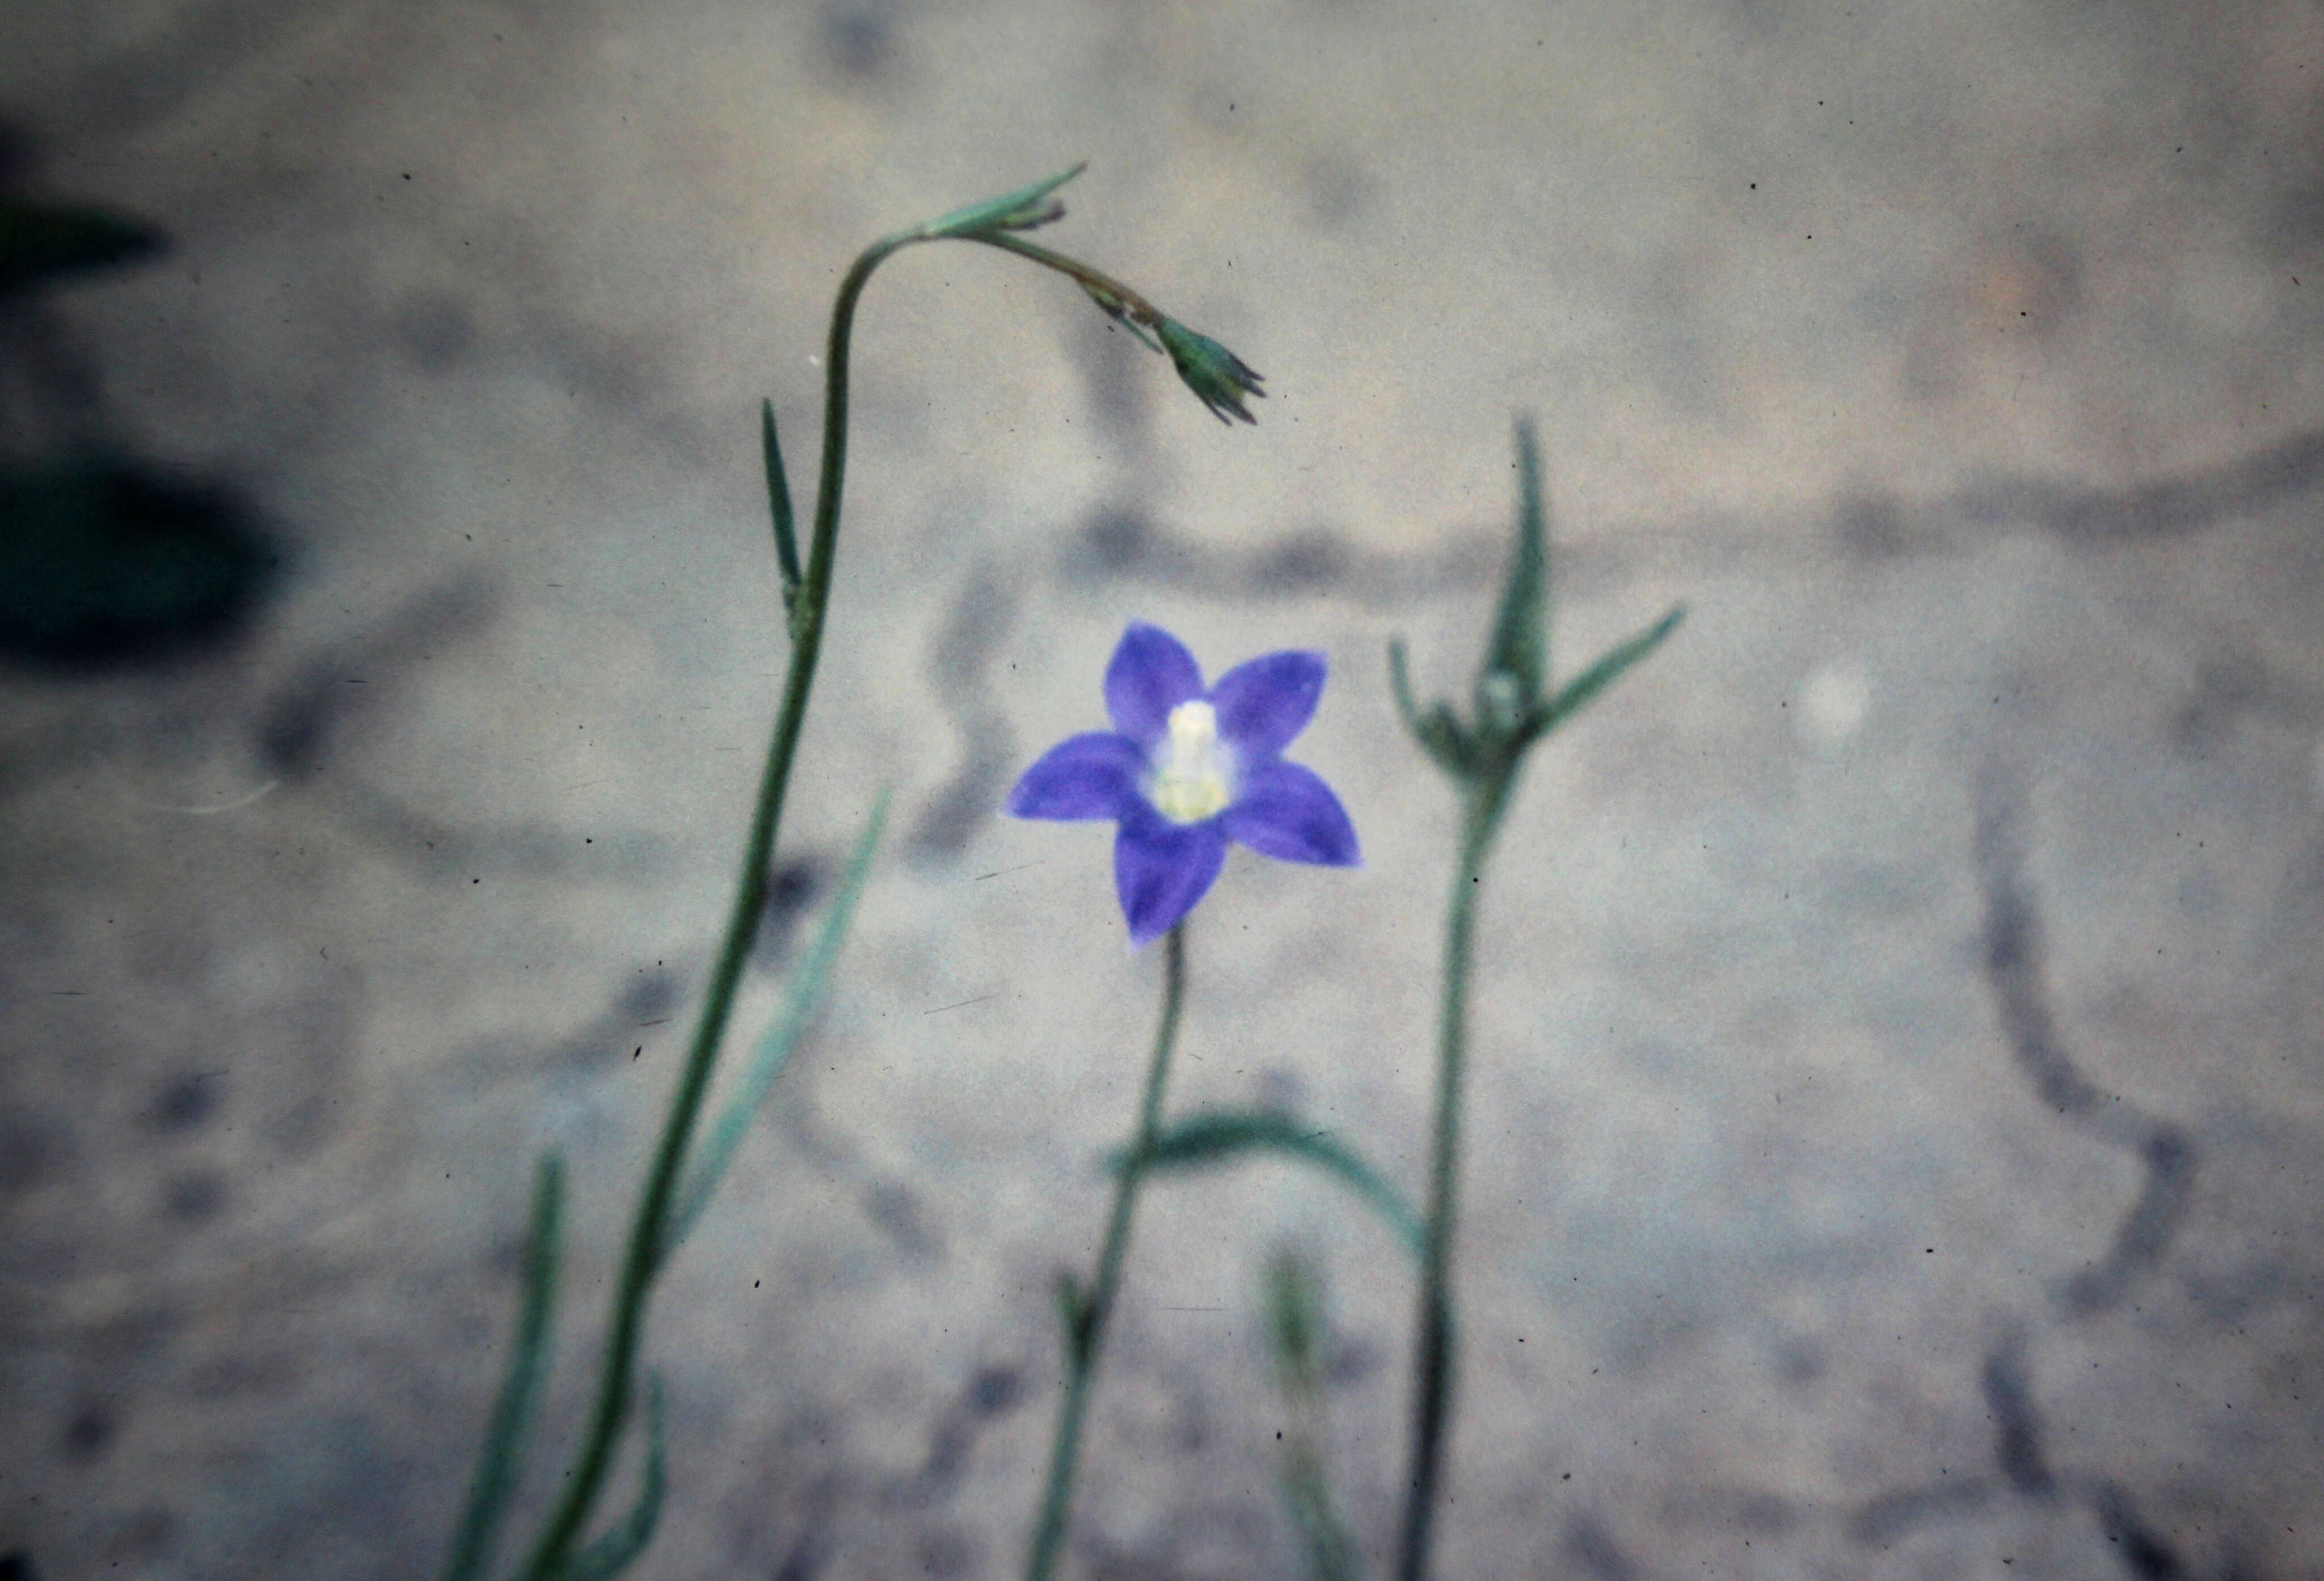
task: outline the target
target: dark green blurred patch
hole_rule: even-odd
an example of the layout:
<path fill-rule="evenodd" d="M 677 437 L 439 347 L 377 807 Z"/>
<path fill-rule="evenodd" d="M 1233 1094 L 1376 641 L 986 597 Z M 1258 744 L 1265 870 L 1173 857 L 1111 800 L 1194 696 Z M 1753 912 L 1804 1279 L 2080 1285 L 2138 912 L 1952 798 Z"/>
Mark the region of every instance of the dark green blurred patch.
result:
<path fill-rule="evenodd" d="M 121 457 L 87 455 L 30 467 L 0 468 L 0 660 L 51 670 L 92 670 L 176 657 L 222 645 L 241 633 L 279 567 L 279 556 L 248 504 L 224 486 Z"/>
<path fill-rule="evenodd" d="M 92 671 L 177 657 L 228 642 L 244 628 L 280 559 L 249 505 L 227 488 L 100 448 L 44 460 L 0 462 L 0 661 L 54 670 Z M 167 235 L 145 222 L 92 207 L 38 201 L 0 193 L 0 306 L 38 287 L 157 256 L 168 248 Z"/>
<path fill-rule="evenodd" d="M 0 194 L 0 298 L 60 277 L 144 260 L 166 251 L 167 235 L 147 223 L 92 208 L 41 202 Z"/>

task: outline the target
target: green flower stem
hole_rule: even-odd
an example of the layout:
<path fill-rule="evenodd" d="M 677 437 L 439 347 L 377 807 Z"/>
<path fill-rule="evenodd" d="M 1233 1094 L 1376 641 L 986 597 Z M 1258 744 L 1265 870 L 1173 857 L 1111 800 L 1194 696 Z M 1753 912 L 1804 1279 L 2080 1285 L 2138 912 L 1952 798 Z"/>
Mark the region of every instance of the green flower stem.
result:
<path fill-rule="evenodd" d="M 1066 1373 L 1044 1497 L 1025 1570 L 1029 1581 L 1047 1581 L 1054 1574 L 1066 1528 L 1089 1390 L 1126 1261 L 1137 1196 L 1145 1170 L 1145 1159 L 1157 1140 L 1170 1062 L 1180 1016 L 1185 982 L 1184 922 L 1173 927 L 1167 937 L 1163 1005 L 1143 1094 L 1133 1151 L 1117 1177 L 1111 1215 L 1093 1286 L 1086 1295 L 1072 1295 L 1067 1299 Z"/>
<path fill-rule="evenodd" d="M 1413 698 L 1402 643 L 1389 643 L 1389 680 L 1398 712 L 1422 747 L 1462 790 L 1464 815 L 1459 859 L 1447 907 L 1435 1119 L 1416 1333 L 1414 1412 L 1406 1512 L 1398 1558 L 1398 1581 L 1425 1581 L 1456 1380 L 1456 1327 L 1452 1283 L 1457 1212 L 1466 1014 L 1474 918 L 1483 868 L 1526 751 L 1665 641 L 1683 616 L 1675 607 L 1652 627 L 1618 645 L 1551 698 L 1542 696 L 1549 677 L 1547 539 L 1536 449 L 1529 422 L 1517 427 L 1519 502 L 1515 551 L 1476 686 L 1476 717 L 1465 725 L 1441 701 L 1424 710 Z"/>
<path fill-rule="evenodd" d="M 816 664 L 832 582 L 844 465 L 851 330 L 858 300 L 874 268 L 902 245 L 933 237 L 908 231 L 876 242 L 855 261 L 840 287 L 827 340 L 825 416 L 819 487 L 808 560 L 791 622 L 793 643 L 782 699 L 766 757 L 723 940 L 628 1240 L 586 1440 L 526 1572 L 530 1581 L 554 1581 L 564 1569 L 600 1492 L 630 1409 L 636 1360 L 650 1286 L 660 1263 L 678 1180 L 764 906 L 771 857 Z"/>
<path fill-rule="evenodd" d="M 1053 192 L 1081 170 L 1077 166 L 1058 176 L 881 239 L 861 253 L 844 278 L 835 303 L 826 347 L 825 420 L 816 503 L 807 565 L 794 589 L 788 495 L 769 414 L 763 429 L 792 651 L 724 932 L 680 1077 L 669 1109 L 627 1240 L 586 1438 L 525 1572 L 529 1581 L 559 1581 L 566 1574 L 613 1459 L 629 1412 L 648 1297 L 670 1245 L 673 1214 L 694 1134 L 766 899 L 770 862 L 816 665 L 832 585 L 844 472 L 852 330 L 858 301 L 873 271 L 892 254 L 918 242 L 977 240 L 1009 248 L 1074 277 L 1111 312 L 1158 317 L 1144 299 L 1068 258 L 1017 241 L 1010 232 L 1046 224 L 1064 213 Z M 1175 1027 L 1179 945 L 1173 935 L 1170 1024 Z"/>
<path fill-rule="evenodd" d="M 1442 1475 L 1444 1439 L 1453 1408 L 1456 1334 L 1452 1281 L 1458 1197 L 1459 1153 L 1468 991 L 1475 911 L 1484 865 L 1517 773 L 1517 754 L 1511 753 L 1485 767 L 1467 789 L 1460 855 L 1447 901 L 1434 1139 L 1416 1330 L 1414 1419 L 1409 1456 L 1407 1498 L 1397 1572 L 1400 1581 L 1425 1581 Z"/>
<path fill-rule="evenodd" d="M 1073 279 L 1110 313 L 1137 328 L 1159 333 L 1167 317 L 1142 295 L 1100 271 L 1012 233 L 991 233 L 973 238 L 1019 254 Z M 1147 342 L 1156 352 L 1164 349 L 1157 342 Z"/>

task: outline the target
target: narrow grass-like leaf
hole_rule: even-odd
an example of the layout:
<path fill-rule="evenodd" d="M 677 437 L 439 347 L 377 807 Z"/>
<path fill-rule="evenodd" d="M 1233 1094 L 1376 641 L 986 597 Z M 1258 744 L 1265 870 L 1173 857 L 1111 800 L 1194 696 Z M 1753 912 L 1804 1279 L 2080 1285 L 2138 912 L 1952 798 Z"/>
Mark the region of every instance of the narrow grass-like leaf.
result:
<path fill-rule="evenodd" d="M 1225 1161 L 1239 1152 L 1275 1151 L 1314 1164 L 1353 1191 L 1382 1217 L 1411 1253 L 1419 1255 L 1423 1233 L 1417 1216 L 1394 1187 L 1351 1151 L 1323 1132 L 1306 1129 L 1285 1114 L 1265 1110 L 1206 1109 L 1162 1129 L 1141 1163 L 1148 1170 L 1202 1168 Z M 1108 1163 L 1117 1172 L 1129 1167 L 1132 1155 L 1129 1150 L 1116 1150 Z"/>
<path fill-rule="evenodd" d="M 1356 1548 L 1331 1498 L 1323 1438 L 1320 1368 L 1322 1341 L 1328 1328 L 1321 1283 L 1307 1260 L 1286 1247 L 1271 1259 L 1267 1281 L 1277 1384 L 1285 1399 L 1290 1436 L 1285 1446 L 1281 1484 L 1286 1506 L 1301 1536 L 1313 1581 L 1352 1581 L 1361 1571 Z"/>
<path fill-rule="evenodd" d="M 1475 772 L 1471 747 L 1449 707 L 1440 701 L 1424 712 L 1416 703 L 1410 686 L 1406 649 L 1401 638 L 1391 638 L 1387 647 L 1391 690 L 1400 716 L 1414 738 L 1443 771 L 1458 779 L 1469 779 Z"/>
<path fill-rule="evenodd" d="M 488 1425 L 467 1503 L 443 1574 L 444 1581 L 472 1581 L 489 1563 L 494 1540 L 521 1474 L 532 1411 L 546 1369 L 555 1308 L 559 1255 L 562 1186 L 562 1161 L 552 1152 L 539 1166 L 528 1225 L 523 1294 L 506 1372 Z"/>
<path fill-rule="evenodd" d="M 1516 431 L 1520 494 L 1515 548 L 1480 680 L 1497 672 L 1510 675 L 1517 683 L 1522 709 L 1532 709 L 1547 681 L 1547 566 L 1546 531 L 1536 438 L 1530 421 L 1520 420 Z"/>
<path fill-rule="evenodd" d="M 1052 197 L 1056 190 L 1075 178 L 1087 167 L 1082 161 L 1063 172 L 1010 193 L 965 207 L 918 227 L 918 235 L 927 238 L 970 236 L 981 232 L 1028 230 L 1061 218 L 1065 211 L 1062 201 Z"/>
<path fill-rule="evenodd" d="M 787 614 L 794 607 L 803 576 L 796 540 L 792 500 L 779 445 L 775 413 L 771 400 L 762 401 L 762 447 L 772 525 L 781 578 L 782 592 Z"/>
<path fill-rule="evenodd" d="M 1526 735 L 1528 741 L 1548 732 L 1573 715 L 1634 665 L 1647 656 L 1674 631 L 1683 618 L 1684 606 L 1675 606 L 1655 624 L 1617 644 L 1573 680 L 1563 687 L 1545 707 L 1538 710 Z"/>
<path fill-rule="evenodd" d="M 652 1374 L 647 1382 L 645 1459 L 640 1493 L 635 1503 L 615 1526 L 583 1548 L 565 1570 L 563 1581 L 613 1581 L 641 1554 L 652 1537 L 666 1492 L 666 1465 L 663 1387 L 659 1374 Z"/>
<path fill-rule="evenodd" d="M 1356 1581 L 1362 1570 L 1354 1540 L 1338 1514 L 1322 1469 L 1313 1455 L 1288 1455 L 1284 1474 L 1284 1492 L 1305 1549 L 1309 1572 L 1314 1581 Z"/>
<path fill-rule="evenodd" d="M 1267 1278 L 1268 1306 L 1278 1383 L 1287 1397 L 1296 1398 L 1311 1392 L 1317 1384 L 1319 1341 L 1324 1326 L 1320 1282 L 1306 1259 L 1287 1245 L 1270 1258 Z"/>
<path fill-rule="evenodd" d="M 853 850 L 842 884 L 814 941 L 789 984 L 775 1020 L 760 1040 L 736 1093 L 704 1136 L 693 1166 L 678 1191 L 663 1253 L 665 1260 L 687 1237 L 704 1213 L 723 1175 L 746 1135 L 757 1112 L 823 1003 L 833 969 L 865 883 L 888 813 L 889 797 L 883 790 Z"/>

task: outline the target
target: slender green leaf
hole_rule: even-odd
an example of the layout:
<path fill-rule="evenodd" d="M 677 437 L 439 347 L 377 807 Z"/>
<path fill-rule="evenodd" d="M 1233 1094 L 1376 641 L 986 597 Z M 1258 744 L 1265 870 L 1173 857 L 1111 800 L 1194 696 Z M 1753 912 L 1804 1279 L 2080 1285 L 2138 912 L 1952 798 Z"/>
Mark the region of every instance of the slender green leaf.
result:
<path fill-rule="evenodd" d="M 551 1152 L 539 1165 L 528 1225 L 523 1296 L 512 1343 L 509 1364 L 488 1425 L 467 1504 L 443 1575 L 445 1581 L 471 1581 L 484 1569 L 519 1477 L 534 1406 L 546 1369 L 555 1308 L 559 1253 L 562 1186 L 562 1161 Z"/>
<path fill-rule="evenodd" d="M 1528 741 L 1554 729 L 1656 648 L 1675 630 L 1684 616 L 1684 606 L 1675 606 L 1655 624 L 1617 644 L 1573 680 L 1568 683 L 1545 707 L 1537 710 L 1526 734 Z"/>
<path fill-rule="evenodd" d="M 1306 1259 L 1286 1246 L 1270 1261 L 1267 1283 L 1278 1384 L 1286 1403 L 1289 1437 L 1285 1445 L 1281 1483 L 1286 1503 L 1306 1551 L 1309 1573 L 1315 1581 L 1351 1581 L 1361 1572 L 1357 1549 L 1331 1498 L 1323 1437 L 1320 1351 L 1329 1326 L 1320 1279 Z"/>
<path fill-rule="evenodd" d="M 1418 1217 L 1391 1184 L 1325 1132 L 1305 1128 L 1284 1114 L 1262 1110 L 1208 1109 L 1164 1128 L 1139 1163 L 1146 1170 L 1196 1169 L 1218 1164 L 1242 1151 L 1275 1151 L 1314 1164 L 1339 1180 L 1373 1208 L 1416 1257 L 1421 1250 L 1422 1232 Z M 1134 1156 L 1130 1150 L 1119 1150 L 1110 1157 L 1110 1167 L 1117 1171 L 1129 1168 Z"/>
<path fill-rule="evenodd" d="M 759 1043 L 737 1091 L 703 1138 L 693 1165 L 678 1190 L 663 1254 L 665 1259 L 687 1239 L 706 1210 L 725 1170 L 741 1146 L 758 1111 L 823 1003 L 834 966 L 863 888 L 888 813 L 890 796 L 883 790 L 854 846 L 842 885 L 814 941 L 788 985 L 780 1010 Z"/>
<path fill-rule="evenodd" d="M 1476 772 L 1474 750 L 1447 705 L 1440 701 L 1425 712 L 1417 706 L 1410 686 L 1406 649 L 1401 638 L 1391 638 L 1387 648 L 1391 688 L 1400 717 L 1417 743 L 1443 771 L 1457 779 L 1469 780 Z"/>
<path fill-rule="evenodd" d="M 792 501 L 779 444 L 775 414 L 771 400 L 762 401 L 762 448 L 773 529 L 787 615 L 794 606 L 803 576 L 796 540 Z"/>
<path fill-rule="evenodd" d="M 1284 1493 L 1305 1549 L 1309 1573 L 1314 1581 L 1354 1581 L 1361 1575 L 1361 1564 L 1354 1540 L 1338 1514 L 1323 1470 L 1314 1454 L 1287 1453 L 1284 1476 Z"/>
<path fill-rule="evenodd" d="M 1287 1396 L 1312 1392 L 1317 1385 L 1319 1338 L 1324 1325 L 1321 1283 L 1306 1258 L 1286 1246 L 1269 1260 L 1267 1282 L 1268 1304 L 1279 1383 Z"/>
<path fill-rule="evenodd" d="M 667 1488 L 663 1387 L 659 1374 L 649 1376 L 647 1390 L 647 1438 L 641 1485 L 637 1502 L 615 1526 L 583 1548 L 564 1570 L 563 1581 L 612 1581 L 641 1554 L 653 1535 Z"/>
<path fill-rule="evenodd" d="M 969 236 L 980 232 L 1028 230 L 1052 222 L 1065 215 L 1064 204 L 1053 196 L 1056 190 L 1075 178 L 1087 167 L 1082 161 L 1063 172 L 1010 193 L 967 206 L 918 227 L 917 235 L 927 239 Z"/>
<path fill-rule="evenodd" d="M 1521 713 L 1532 709 L 1547 682 L 1547 564 L 1546 532 L 1538 457 L 1531 421 L 1521 419 L 1516 431 L 1520 494 L 1516 541 L 1495 624 L 1480 676 L 1480 684 L 1496 672 L 1511 676 L 1517 684 Z"/>

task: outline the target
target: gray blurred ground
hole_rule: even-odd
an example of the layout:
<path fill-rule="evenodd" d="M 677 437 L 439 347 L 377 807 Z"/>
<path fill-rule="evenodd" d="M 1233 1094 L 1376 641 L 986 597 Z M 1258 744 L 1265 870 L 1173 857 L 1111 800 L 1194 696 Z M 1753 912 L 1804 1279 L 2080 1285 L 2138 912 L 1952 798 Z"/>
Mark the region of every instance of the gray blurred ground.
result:
<path fill-rule="evenodd" d="M 2316 6 L 1264 4 L 402 5 L 13 0 L 0 68 L 21 191 L 101 200 L 172 233 L 164 262 L 41 298 L 38 338 L 71 367 L 55 417 L 241 491 L 280 532 L 290 571 L 244 640 L 197 662 L 3 686 L 0 1540 L 54 1576 L 417 1576 L 438 1564 L 494 1380 L 531 1160 L 555 1145 L 577 1171 L 555 1442 L 567 1443 L 625 1208 L 709 954 L 782 656 L 752 424 L 769 394 L 807 474 L 830 291 L 871 236 L 1088 157 L 1055 244 L 1118 272 L 1268 374 L 1259 427 L 1229 433 L 1065 284 L 981 250 L 918 251 L 881 273 L 858 334 L 855 448 L 833 634 L 784 845 L 792 876 L 742 1020 L 757 1028 L 879 785 L 900 798 L 835 1003 L 655 1310 L 650 1354 L 670 1384 L 674 1492 L 643 1576 L 1005 1576 L 1018 1563 L 1054 1401 L 1053 1270 L 1085 1262 L 1102 1214 L 1095 1160 L 1129 1123 L 1157 969 L 1124 950 L 1100 831 L 997 819 L 1009 777 L 1050 740 L 1098 723 L 1097 673 L 1127 618 L 1176 629 L 1213 670 L 1276 645 L 1328 649 L 1333 680 L 1297 754 L 1338 785 L 1366 844 L 1355 875 L 1235 860 L 1197 917 L 1179 1101 L 1288 1101 L 1418 1189 L 1448 796 L 1392 723 L 1381 645 L 1404 632 L 1430 689 L 1463 684 L 1509 511 L 1511 413 L 1539 415 L 1560 518 L 1559 653 L 1570 663 L 1683 597 L 1682 635 L 1537 761 L 1488 891 L 1462 1273 L 1468 1336 L 1446 1576 L 2297 1578 L 2324 1574 L 2324 14 Z M 1286 1238 L 1324 1258 L 1335 1308 L 1331 1448 L 1350 1519 L 1378 1560 L 1394 1527 L 1409 1291 L 1391 1243 L 1329 1188 L 1270 1165 L 1155 1190 L 1098 1404 L 1073 1567 L 1094 1577 L 1292 1576 L 1257 1280 Z"/>

